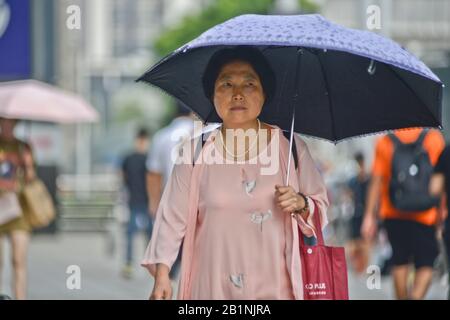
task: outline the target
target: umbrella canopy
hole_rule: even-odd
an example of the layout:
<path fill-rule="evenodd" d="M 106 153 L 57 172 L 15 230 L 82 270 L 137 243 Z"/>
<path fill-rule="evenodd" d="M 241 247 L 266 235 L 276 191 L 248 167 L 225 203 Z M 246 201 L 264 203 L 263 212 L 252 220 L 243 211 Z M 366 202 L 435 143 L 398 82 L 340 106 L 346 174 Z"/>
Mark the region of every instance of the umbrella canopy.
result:
<path fill-rule="evenodd" d="M 0 84 L 0 117 L 14 119 L 41 121 L 61 123 L 71 123 L 94 122 L 98 121 L 99 117 L 98 112 L 89 104 L 79 96 L 50 85 L 34 80 L 26 80 L 22 81 L 6 82 Z"/>
<path fill-rule="evenodd" d="M 335 143 L 351 137 L 400 128 L 415 127 L 441 127 L 441 108 L 442 84 L 437 76 L 423 63 L 395 42 L 371 32 L 346 28 L 330 22 L 319 15 L 306 15 L 275 16 L 267 15 L 241 15 L 212 28 L 164 58 L 138 79 L 159 87 L 191 108 L 204 122 L 216 122 L 220 120 L 210 100 L 205 96 L 202 85 L 202 78 L 206 67 L 212 55 L 221 49 L 241 45 L 256 47 L 265 55 L 275 74 L 276 89 L 274 98 L 263 109 L 259 119 L 279 126 L 284 130 L 290 130 L 292 125 L 295 132 L 326 139 Z"/>

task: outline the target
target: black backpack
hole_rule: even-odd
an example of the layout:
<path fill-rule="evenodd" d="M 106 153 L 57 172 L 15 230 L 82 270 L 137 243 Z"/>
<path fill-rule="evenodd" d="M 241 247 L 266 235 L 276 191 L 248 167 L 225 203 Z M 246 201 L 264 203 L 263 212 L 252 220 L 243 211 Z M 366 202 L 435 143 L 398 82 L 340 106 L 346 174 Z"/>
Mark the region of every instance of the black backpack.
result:
<path fill-rule="evenodd" d="M 423 130 L 416 141 L 412 143 L 404 144 L 393 134 L 388 135 L 394 144 L 394 151 L 392 160 L 391 177 L 389 188 L 389 195 L 391 202 L 395 208 L 406 213 L 423 211 L 432 208 L 438 204 L 437 198 L 429 195 L 429 183 L 433 172 L 433 168 L 428 153 L 423 147 L 423 142 L 427 134 L 427 130 Z"/>

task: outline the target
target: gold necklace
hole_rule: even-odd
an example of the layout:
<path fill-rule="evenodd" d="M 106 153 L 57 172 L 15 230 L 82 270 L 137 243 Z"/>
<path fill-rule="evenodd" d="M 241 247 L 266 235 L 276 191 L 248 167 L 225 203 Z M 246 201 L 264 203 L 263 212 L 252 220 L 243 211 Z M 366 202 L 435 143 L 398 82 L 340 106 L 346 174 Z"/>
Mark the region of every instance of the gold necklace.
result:
<path fill-rule="evenodd" d="M 221 143 L 223 146 L 226 152 L 226 153 L 235 158 L 237 158 L 241 157 L 245 155 L 251 150 L 253 149 L 255 145 L 258 140 L 259 134 L 259 132 L 261 128 L 261 124 L 259 119 L 257 117 L 258 127 L 257 136 L 255 140 L 243 154 L 236 155 L 233 153 L 229 151 L 224 142 L 223 138 L 222 127 L 220 130 L 220 137 Z M 245 140 L 244 143 L 245 145 Z"/>

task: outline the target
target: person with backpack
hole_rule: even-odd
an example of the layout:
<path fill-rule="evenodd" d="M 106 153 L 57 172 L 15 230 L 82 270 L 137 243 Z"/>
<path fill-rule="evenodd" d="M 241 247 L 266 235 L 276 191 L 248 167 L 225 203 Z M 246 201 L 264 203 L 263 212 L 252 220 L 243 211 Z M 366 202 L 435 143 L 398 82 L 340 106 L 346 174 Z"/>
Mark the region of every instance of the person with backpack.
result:
<path fill-rule="evenodd" d="M 437 209 L 438 199 L 429 193 L 429 184 L 436 162 L 445 145 L 442 134 L 438 131 L 415 128 L 396 131 L 380 138 L 376 144 L 375 155 L 364 218 L 361 231 L 365 238 L 371 240 L 375 236 L 377 229 L 377 204 L 379 200 L 379 211 L 392 248 L 392 275 L 397 299 L 424 299 L 432 280 L 434 262 L 438 254 L 438 247 L 436 237 Z M 414 280 L 410 291 L 408 282 L 411 263 L 415 268 Z"/>

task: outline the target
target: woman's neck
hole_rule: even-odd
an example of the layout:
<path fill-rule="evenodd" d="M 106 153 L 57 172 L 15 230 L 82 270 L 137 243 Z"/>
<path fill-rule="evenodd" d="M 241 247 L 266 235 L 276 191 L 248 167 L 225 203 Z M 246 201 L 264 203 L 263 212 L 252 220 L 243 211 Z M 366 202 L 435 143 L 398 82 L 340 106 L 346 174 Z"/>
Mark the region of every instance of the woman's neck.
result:
<path fill-rule="evenodd" d="M 248 160 L 251 153 L 250 151 L 255 151 L 259 155 L 259 151 L 263 150 L 271 140 L 271 130 L 272 128 L 268 125 L 257 120 L 256 121 L 256 126 L 247 128 L 250 129 L 254 129 L 256 133 L 256 136 L 249 134 L 244 134 L 244 140 L 238 139 L 235 132 L 230 132 L 232 140 L 227 142 L 227 129 L 234 130 L 239 129 L 243 129 L 245 133 L 244 127 L 240 126 L 237 128 L 227 128 L 225 123 L 220 129 L 219 137 L 216 141 L 216 143 L 222 142 L 218 146 L 223 150 L 222 154 L 225 155 L 228 153 L 230 155 L 235 159 L 238 158 Z M 244 158 L 238 157 L 234 157 L 240 153 L 241 155 L 246 151 Z M 261 146 L 259 142 L 260 138 L 262 138 L 264 142 Z"/>
<path fill-rule="evenodd" d="M 258 125 L 259 127 L 258 121 L 257 119 L 244 123 L 238 123 L 238 124 L 223 122 L 222 127 L 223 130 L 232 129 L 236 130 L 237 129 L 241 129 L 246 130 L 251 129 L 258 130 Z"/>

